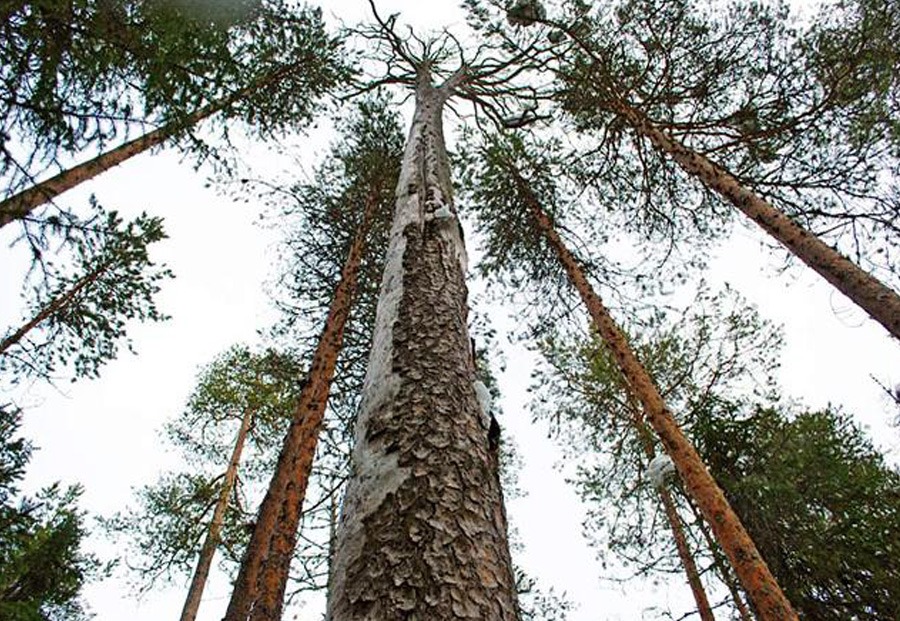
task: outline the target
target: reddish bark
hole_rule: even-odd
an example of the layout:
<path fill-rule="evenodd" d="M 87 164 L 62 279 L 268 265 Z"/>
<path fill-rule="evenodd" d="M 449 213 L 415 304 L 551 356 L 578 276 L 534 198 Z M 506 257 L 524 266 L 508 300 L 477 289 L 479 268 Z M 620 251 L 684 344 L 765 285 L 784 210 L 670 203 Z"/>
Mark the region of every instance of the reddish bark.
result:
<path fill-rule="evenodd" d="M 658 492 L 675 541 L 677 550 L 698 609 L 698 613 L 702 621 L 716 621 L 685 535 L 683 525 L 670 493 L 665 488 L 658 488 Z M 633 417 L 633 425 L 640 438 L 641 445 L 648 460 L 652 461 L 655 456 L 652 439 L 640 415 Z"/>
<path fill-rule="evenodd" d="M 660 438 L 668 454 L 673 461 L 687 491 L 696 502 L 730 561 L 741 583 L 764 621 L 796 620 L 797 616 L 738 517 L 728 503 L 722 491 L 707 470 L 698 454 L 679 426 L 647 371 L 637 359 L 627 340 L 590 284 L 580 264 L 564 244 L 548 216 L 521 177 L 516 176 L 518 186 L 535 221 L 557 256 L 588 310 L 593 325 L 612 354 L 630 389 L 641 404 L 647 417 L 647 421 Z"/>
<path fill-rule="evenodd" d="M 367 201 L 362 221 L 351 244 L 304 386 L 266 495 L 260 508 L 250 543 L 243 559 L 224 621 L 265 620 L 280 621 L 290 563 L 296 543 L 299 520 L 336 364 L 356 289 L 357 276 L 369 228 L 379 197 L 372 194 Z"/>
<path fill-rule="evenodd" d="M 279 78 L 285 73 L 283 69 L 270 74 L 251 85 L 194 112 L 182 119 L 178 119 L 62 172 L 0 202 L 0 228 L 16 220 L 24 218 L 37 207 L 51 201 L 61 194 L 87 181 L 135 156 L 163 143 L 184 129 L 192 126 Z"/>
<path fill-rule="evenodd" d="M 625 118 L 639 135 L 646 137 L 656 148 L 672 157 L 682 169 L 718 193 L 865 311 L 875 320 L 880 323 L 896 338 L 900 339 L 900 296 L 890 288 L 801 226 L 767 201 L 744 186 L 729 172 L 703 155 L 690 149 L 657 127 L 641 112 L 621 102 L 612 105 L 613 111 Z"/>

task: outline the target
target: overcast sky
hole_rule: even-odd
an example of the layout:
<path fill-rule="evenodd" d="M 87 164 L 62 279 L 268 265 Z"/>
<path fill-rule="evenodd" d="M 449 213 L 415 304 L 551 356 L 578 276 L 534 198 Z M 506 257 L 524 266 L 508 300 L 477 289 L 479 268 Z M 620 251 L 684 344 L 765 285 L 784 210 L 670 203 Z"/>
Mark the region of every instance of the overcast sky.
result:
<path fill-rule="evenodd" d="M 32 489 L 56 480 L 85 485 L 82 506 L 93 514 L 110 515 L 130 501 L 132 488 L 156 479 L 162 469 L 174 463 L 157 434 L 164 421 L 181 410 L 198 368 L 232 343 L 256 341 L 256 330 L 269 324 L 273 316 L 262 289 L 270 274 L 272 234 L 254 225 L 258 215 L 255 205 L 234 204 L 205 186 L 204 170 L 197 174 L 172 151 L 135 158 L 82 189 L 66 194 L 62 204 L 81 206 L 93 192 L 104 206 L 133 216 L 144 210 L 163 217 L 170 238 L 154 247 L 154 257 L 173 268 L 178 278 L 165 284 L 160 305 L 174 318 L 164 324 L 136 325 L 129 329 L 139 355 L 124 354 L 103 368 L 101 379 L 60 385 L 60 390 L 41 385 L 13 395 L 25 410 L 24 432 L 40 449 L 33 458 L 27 478 Z M 739 225 L 733 236 L 716 251 L 708 278 L 714 286 L 728 282 L 759 308 L 764 317 L 784 326 L 786 343 L 779 376 L 787 394 L 813 407 L 842 404 L 870 429 L 876 442 L 897 462 L 900 431 L 887 425 L 893 412 L 870 375 L 893 384 L 900 382 L 900 348 L 876 325 L 808 270 L 796 268 L 777 274 L 781 259 L 761 244 L 761 234 Z M 510 502 L 509 511 L 526 549 L 519 560 L 544 586 L 567 592 L 578 607 L 571 621 L 659 618 L 658 612 L 644 612 L 649 606 L 671 606 L 678 613 L 690 605 L 690 593 L 679 574 L 659 586 L 644 584 L 636 597 L 635 588 L 611 587 L 581 535 L 582 508 L 562 479 L 571 471 L 541 425 L 530 424 L 525 391 L 533 360 L 526 351 L 507 346 L 507 370 L 501 377 L 504 432 L 514 438 L 526 463 L 519 479 L 529 495 Z M 99 621 L 172 619 L 179 614 L 185 593 L 181 585 L 151 593 L 138 602 L 119 576 L 86 588 L 86 598 Z M 383 14 L 401 11 L 405 20 L 423 27 L 451 24 L 460 18 L 452 6 L 439 15 L 428 2 L 379 2 Z M 16 267 L 23 264 L 8 252 L 9 230 L 0 237 L 3 272 L 0 276 L 0 320 L 16 321 Z M 217 576 L 206 591 L 199 618 L 210 621 L 221 618 L 228 595 L 227 583 Z M 348 21 L 364 14 L 362 1 L 328 4 Z M 501 330 L 513 326 L 516 308 L 491 308 Z M 309 621 L 320 618 L 318 608 L 293 609 L 286 617 Z M 95 538 L 90 545 L 106 558 L 115 557 L 120 551 Z M 321 140 L 302 154 L 310 166 L 326 146 Z"/>

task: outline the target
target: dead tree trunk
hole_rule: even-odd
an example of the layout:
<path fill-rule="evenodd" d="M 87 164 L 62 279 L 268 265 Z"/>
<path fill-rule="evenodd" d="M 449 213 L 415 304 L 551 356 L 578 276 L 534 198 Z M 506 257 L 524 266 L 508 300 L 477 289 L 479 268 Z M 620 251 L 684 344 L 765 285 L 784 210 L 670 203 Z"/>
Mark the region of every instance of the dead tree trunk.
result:
<path fill-rule="evenodd" d="M 88 161 L 81 163 L 0 202 L 0 227 L 25 217 L 37 207 L 51 201 L 64 192 L 75 187 L 83 182 L 87 181 L 135 156 L 163 143 L 185 129 L 194 125 L 240 100 L 249 94 L 266 86 L 282 76 L 286 70 L 283 69 L 272 73 L 255 83 L 205 107 L 101 154 Z"/>
<path fill-rule="evenodd" d="M 268 489 L 260 508 L 250 543 L 243 559 L 224 621 L 264 620 L 280 621 L 290 562 L 295 548 L 301 511 L 337 359 L 343 342 L 344 331 L 356 291 L 357 278 L 365 243 L 378 200 L 377 194 L 368 197 L 362 220 L 350 247 L 303 389 Z"/>
<path fill-rule="evenodd" d="M 473 384 L 476 378 L 467 327 L 466 255 L 461 230 L 453 205 L 449 166 L 442 131 L 442 109 L 453 88 L 447 83 L 435 88 L 425 61 L 417 67 L 416 108 L 403 161 L 362 402 L 356 426 L 352 476 L 349 480 L 334 552 L 327 617 L 331 621 L 430 619 L 438 621 L 467 618 L 512 621 L 518 617 L 501 490 L 494 469 L 488 422 L 479 406 Z"/>
<path fill-rule="evenodd" d="M 797 616 L 738 517 L 728 503 L 722 491 L 709 473 L 695 449 L 681 429 L 643 365 L 638 361 L 627 340 L 592 287 L 578 261 L 567 248 L 555 229 L 551 220 L 532 193 L 524 179 L 514 173 L 520 191 L 533 218 L 559 260 L 588 310 L 594 327 L 613 356 L 631 391 L 640 402 L 650 425 L 660 438 L 688 491 L 702 512 L 734 568 L 740 580 L 764 621 L 785 621 L 796 620 Z"/>
<path fill-rule="evenodd" d="M 229 499 L 234 488 L 241 456 L 254 414 L 253 408 L 247 407 L 242 417 L 230 460 L 225 473 L 222 485 L 204 543 L 201 548 L 196 569 L 191 582 L 181 616 L 181 621 L 194 621 L 197 614 L 214 555 L 219 543 Z"/>
<path fill-rule="evenodd" d="M 641 112 L 619 101 L 613 105 L 613 110 L 625 118 L 639 135 L 646 137 L 657 149 L 673 158 L 681 168 L 729 201 L 738 209 L 881 324 L 896 338 L 900 339 L 900 295 L 798 224 L 767 201 L 741 184 L 732 174 L 703 155 L 690 149 L 657 127 Z"/>

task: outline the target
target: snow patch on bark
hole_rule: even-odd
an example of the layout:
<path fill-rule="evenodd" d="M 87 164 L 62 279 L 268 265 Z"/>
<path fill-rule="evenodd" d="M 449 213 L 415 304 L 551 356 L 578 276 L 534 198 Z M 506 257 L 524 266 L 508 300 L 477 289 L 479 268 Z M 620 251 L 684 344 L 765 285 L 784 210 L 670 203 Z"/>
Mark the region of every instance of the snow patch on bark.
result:
<path fill-rule="evenodd" d="M 674 475 L 676 471 L 674 464 L 670 457 L 666 453 L 662 453 L 653 458 L 649 464 L 646 473 L 648 478 L 655 487 L 664 487 L 666 479 Z"/>
<path fill-rule="evenodd" d="M 490 426 L 490 422 L 492 403 L 492 398 L 488 389 L 484 383 L 477 379 L 473 384 L 473 386 L 480 409 L 482 423 L 487 430 Z"/>
<path fill-rule="evenodd" d="M 453 218 L 454 216 L 448 204 L 442 204 L 439 208 L 432 212 L 431 218 L 438 219 Z"/>

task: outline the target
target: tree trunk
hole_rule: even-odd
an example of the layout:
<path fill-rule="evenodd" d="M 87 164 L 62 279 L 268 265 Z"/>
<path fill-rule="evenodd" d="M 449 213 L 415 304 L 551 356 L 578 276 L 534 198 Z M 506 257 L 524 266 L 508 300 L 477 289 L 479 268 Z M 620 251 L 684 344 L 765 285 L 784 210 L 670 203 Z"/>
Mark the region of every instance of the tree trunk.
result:
<path fill-rule="evenodd" d="M 709 532 L 701 514 L 700 515 L 693 503 L 689 500 L 689 504 L 696 518 L 696 523 L 704 538 L 708 548 L 713 555 L 714 563 L 717 570 L 722 580 L 728 589 L 734 604 L 738 611 L 741 621 L 753 621 L 753 617 L 750 612 L 731 573 L 731 569 L 727 562 L 723 557 L 718 545 L 715 542 Z"/>
<path fill-rule="evenodd" d="M 219 542 L 229 499 L 236 481 L 241 455 L 254 413 L 253 408 L 247 407 L 244 412 L 236 438 L 232 454 L 224 476 L 223 482 L 206 537 L 200 551 L 197 566 L 195 570 L 181 616 L 181 621 L 193 621 L 196 617 L 213 558 Z"/>
<path fill-rule="evenodd" d="M 649 139 L 656 148 L 672 157 L 682 169 L 718 193 L 809 266 L 882 325 L 896 338 L 900 339 L 900 295 L 791 219 L 767 201 L 742 185 L 738 179 L 703 155 L 688 148 L 658 128 L 639 111 L 623 103 L 615 103 L 612 110 L 623 116 L 639 134 Z"/>
<path fill-rule="evenodd" d="M 96 268 L 77 281 L 65 294 L 56 298 L 43 308 L 30 320 L 8 337 L 4 338 L 0 345 L 0 355 L 4 354 L 8 349 L 18 343 L 29 332 L 51 316 L 65 309 L 83 289 L 96 281 L 112 264 L 107 261 Z"/>
<path fill-rule="evenodd" d="M 300 516 L 336 364 L 356 290 L 357 278 L 366 239 L 379 198 L 374 194 L 368 196 L 362 220 L 351 244 L 308 374 L 266 495 L 260 507 L 253 533 L 236 580 L 224 621 L 264 620 L 280 621 L 290 564 L 295 549 Z"/>
<path fill-rule="evenodd" d="M 352 477 L 348 483 L 334 553 L 327 620 L 344 621 L 424 619 L 446 621 L 466 618 L 505 621 L 519 619 L 508 546 L 503 501 L 488 437 L 489 421 L 480 410 L 473 384 L 476 378 L 467 326 L 466 258 L 461 229 L 452 204 L 449 167 L 442 131 L 442 108 L 452 89 L 447 83 L 436 89 L 424 63 L 416 83 L 416 108 L 404 156 L 362 402 L 356 426 Z"/>
<path fill-rule="evenodd" d="M 659 487 L 658 492 L 675 541 L 678 554 L 684 568 L 688 582 L 697 605 L 698 613 L 702 621 L 715 621 L 711 606 L 689 547 L 682 523 L 671 495 L 665 488 Z M 633 420 L 636 432 L 638 433 L 643 450 L 649 461 L 653 460 L 655 456 L 652 440 L 650 434 L 640 416 L 636 416 Z"/>
<path fill-rule="evenodd" d="M 694 498 L 730 561 L 749 596 L 765 621 L 797 620 L 796 615 L 745 529 L 691 443 L 682 431 L 646 370 L 637 359 L 627 340 L 590 284 L 580 264 L 564 244 L 549 217 L 543 210 L 523 179 L 516 174 L 516 181 L 537 224 L 560 261 L 587 308 L 593 325 L 614 357 L 629 387 L 644 409 L 649 423 L 662 441 L 667 453 L 673 461 L 690 495 Z"/>
<path fill-rule="evenodd" d="M 94 158 L 63 171 L 58 174 L 0 202 L 0 228 L 16 220 L 25 218 L 33 210 L 43 204 L 51 201 L 62 193 L 75 187 L 83 182 L 91 179 L 134 156 L 161 144 L 185 128 L 190 127 L 241 99 L 256 90 L 264 87 L 282 76 L 286 72 L 283 68 L 269 74 L 251 85 L 194 112 L 182 119 L 178 119 L 99 155 Z"/>

